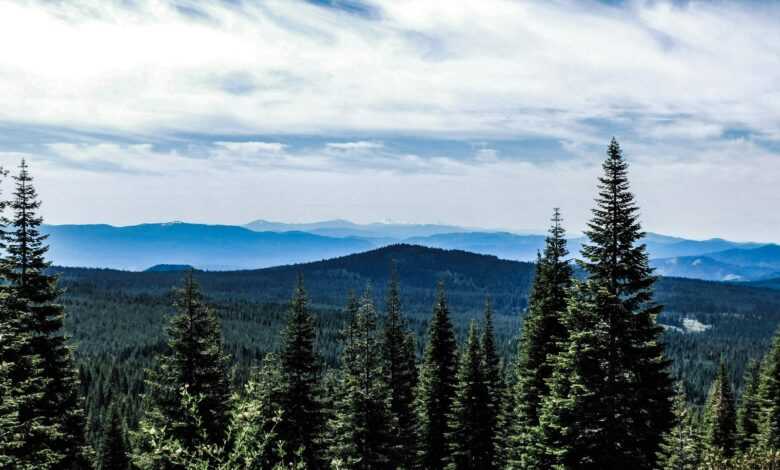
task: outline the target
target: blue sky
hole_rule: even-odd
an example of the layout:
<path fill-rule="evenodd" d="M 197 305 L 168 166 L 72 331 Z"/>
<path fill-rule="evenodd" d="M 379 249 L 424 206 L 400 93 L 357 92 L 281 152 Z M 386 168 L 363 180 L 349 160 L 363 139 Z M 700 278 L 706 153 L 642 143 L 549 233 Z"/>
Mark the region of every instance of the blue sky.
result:
<path fill-rule="evenodd" d="M 618 137 L 632 166 L 632 179 L 647 230 L 687 236 L 780 241 L 780 130 L 780 6 L 774 3 L 626 1 L 619 2 L 482 0 L 477 2 L 394 0 L 226 0 L 209 2 L 177 0 L 4 1 L 0 6 L 0 93 L 0 164 L 12 168 L 23 156 L 30 160 L 44 200 L 44 215 L 49 223 L 132 223 L 173 220 L 240 224 L 256 218 L 289 221 L 346 218 L 362 222 L 385 220 L 447 223 L 521 230 L 543 228 L 553 206 L 561 206 L 571 231 L 581 231 L 588 217 L 600 163 L 610 137 Z"/>

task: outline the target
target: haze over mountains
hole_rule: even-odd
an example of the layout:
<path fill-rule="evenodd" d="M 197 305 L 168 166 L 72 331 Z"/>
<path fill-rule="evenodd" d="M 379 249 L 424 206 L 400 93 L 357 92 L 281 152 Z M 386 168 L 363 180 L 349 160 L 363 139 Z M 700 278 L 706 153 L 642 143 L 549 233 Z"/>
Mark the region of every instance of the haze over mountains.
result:
<path fill-rule="evenodd" d="M 282 223 L 258 220 L 243 226 L 211 225 L 176 222 L 117 227 L 108 225 L 46 225 L 43 231 L 49 234 L 50 254 L 54 264 L 65 266 L 99 267 L 138 271 L 159 265 L 186 265 L 208 270 L 254 269 L 296 263 L 316 261 L 360 252 L 397 243 L 404 243 L 436 248 L 462 250 L 516 261 L 533 261 L 544 243 L 544 233 L 520 233 L 436 224 L 373 223 L 358 224 L 343 219 L 301 224 Z M 645 239 L 653 265 L 660 275 L 723 281 L 764 280 L 780 276 L 780 246 L 772 244 L 742 243 L 715 238 L 707 240 L 694 240 L 649 233 Z M 585 237 L 574 237 L 569 242 L 570 251 L 577 256 Z"/>

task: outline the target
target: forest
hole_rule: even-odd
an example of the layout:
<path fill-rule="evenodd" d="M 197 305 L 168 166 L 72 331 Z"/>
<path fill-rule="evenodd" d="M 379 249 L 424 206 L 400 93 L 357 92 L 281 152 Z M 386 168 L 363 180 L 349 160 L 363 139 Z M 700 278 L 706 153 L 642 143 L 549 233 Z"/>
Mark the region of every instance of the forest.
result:
<path fill-rule="evenodd" d="M 581 260 L 570 259 L 561 213 L 555 208 L 544 250 L 532 264 L 467 253 L 401 245 L 316 263 L 238 272 L 160 271 L 141 273 L 49 266 L 39 213 L 40 203 L 26 162 L 21 164 L 10 199 L 4 203 L 0 296 L 0 467 L 14 469 L 601 469 L 780 469 L 780 335 L 771 340 L 780 307 L 777 290 L 761 287 L 656 277 L 651 269 L 622 150 L 614 138 L 609 144 Z M 693 320 L 702 330 L 693 335 L 684 331 Z"/>

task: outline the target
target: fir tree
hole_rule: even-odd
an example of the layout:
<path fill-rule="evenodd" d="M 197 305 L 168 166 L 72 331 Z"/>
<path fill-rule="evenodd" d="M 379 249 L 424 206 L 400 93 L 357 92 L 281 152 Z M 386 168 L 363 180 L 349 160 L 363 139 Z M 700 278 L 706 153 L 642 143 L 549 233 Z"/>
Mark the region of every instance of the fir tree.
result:
<path fill-rule="evenodd" d="M 396 273 L 393 269 L 387 295 L 383 346 L 383 367 L 385 380 L 390 391 L 390 411 L 395 424 L 392 430 L 393 461 L 401 468 L 412 468 L 416 461 L 417 437 L 417 419 L 414 407 L 414 393 L 417 382 L 415 339 L 413 333 L 409 331 L 401 311 L 400 289 Z"/>
<path fill-rule="evenodd" d="M 678 383 L 673 405 L 674 423 L 672 428 L 664 436 L 660 449 L 658 467 L 663 470 L 695 470 L 699 469 L 701 453 L 701 438 L 698 434 L 697 424 L 688 407 L 684 388 L 682 383 Z"/>
<path fill-rule="evenodd" d="M 760 411 L 759 394 L 760 372 L 760 364 L 756 361 L 751 361 L 748 366 L 743 382 L 744 386 L 739 402 L 737 413 L 737 425 L 738 447 L 743 453 L 757 444 L 757 437 L 759 430 L 759 417 Z"/>
<path fill-rule="evenodd" d="M 224 352 L 220 323 L 213 310 L 204 304 L 200 290 L 191 270 L 185 278 L 183 288 L 177 290 L 175 305 L 177 313 L 170 321 L 167 331 L 168 347 L 159 360 L 159 366 L 151 371 L 147 383 L 149 391 L 149 407 L 144 418 L 144 428 L 164 429 L 166 437 L 180 444 L 185 450 L 190 451 L 201 445 L 220 445 L 223 441 L 229 420 L 230 394 L 227 372 L 227 357 Z M 141 446 L 142 453 L 149 450 L 147 446 Z M 163 461 L 161 465 L 166 469 L 168 464 Z M 192 397 L 188 403 L 183 400 L 188 397 Z"/>
<path fill-rule="evenodd" d="M 736 425 L 736 415 L 733 391 L 729 379 L 725 362 L 721 361 L 719 369 L 710 390 L 704 412 L 704 441 L 708 452 L 728 458 L 734 455 L 736 447 L 737 432 Z"/>
<path fill-rule="evenodd" d="M 283 333 L 282 344 L 280 355 L 282 384 L 280 403 L 283 411 L 281 421 L 277 427 L 279 437 L 296 455 L 300 455 L 307 467 L 311 469 L 320 468 L 322 451 L 319 439 L 323 416 L 320 402 L 318 398 L 319 386 L 319 359 L 315 348 L 316 334 L 314 319 L 308 309 L 308 300 L 301 276 L 294 292 L 286 327 Z M 292 461 L 293 455 L 285 456 L 285 461 Z"/>
<path fill-rule="evenodd" d="M 432 318 L 428 330 L 428 339 L 421 368 L 416 400 L 420 425 L 421 466 L 426 469 L 437 470 L 444 468 L 448 462 L 450 448 L 448 419 L 455 392 L 457 365 L 456 343 L 443 285 L 439 283 Z"/>
<path fill-rule="evenodd" d="M 130 467 L 130 460 L 128 452 L 124 423 L 116 406 L 110 408 L 108 419 L 103 431 L 103 440 L 100 451 L 97 470 L 128 470 Z"/>
<path fill-rule="evenodd" d="M 501 425 L 502 414 L 504 403 L 506 386 L 503 375 L 501 360 L 497 352 L 493 322 L 493 309 L 489 297 L 485 304 L 482 332 L 480 339 L 480 352 L 482 363 L 482 373 L 486 388 L 486 401 L 482 409 L 483 431 L 478 437 L 485 442 L 480 443 L 480 447 L 487 449 L 487 455 L 484 459 L 485 464 L 482 468 L 487 470 L 504 467 L 503 449 L 505 445 Z"/>
<path fill-rule="evenodd" d="M 380 334 L 376 326 L 377 317 L 375 308 L 367 292 L 361 300 L 359 309 L 347 327 L 346 340 L 342 356 L 351 363 L 342 363 L 339 385 L 340 389 L 340 396 L 336 406 L 336 415 L 332 425 L 335 432 L 335 441 L 331 453 L 334 467 L 368 470 L 393 468 L 391 445 L 391 431 L 393 423 L 390 413 L 390 391 L 384 379 L 382 365 L 382 352 L 380 348 Z"/>
<path fill-rule="evenodd" d="M 5 302 L 9 319 L 16 324 L 18 334 L 29 335 L 29 343 L 20 353 L 39 368 L 40 378 L 28 377 L 28 384 L 40 386 L 39 391 L 30 390 L 28 397 L 36 396 L 19 409 L 19 419 L 25 423 L 37 420 L 50 431 L 38 435 L 44 442 L 32 440 L 25 443 L 25 447 L 46 448 L 62 457 L 56 465 L 60 468 L 85 468 L 88 464 L 84 428 L 85 420 L 77 373 L 73 365 L 72 352 L 63 333 L 64 309 L 57 302 L 61 293 L 55 277 L 47 273 L 48 263 L 45 258 L 48 248 L 45 242 L 47 236 L 40 233 L 41 218 L 36 214 L 41 205 L 26 164 L 23 160 L 15 180 L 15 192 L 9 205 L 12 211 L 9 230 L 5 233 L 4 242 L 6 255 L 2 262 L 2 273 L 7 281 L 5 288 L 8 294 Z"/>
<path fill-rule="evenodd" d="M 494 455 L 491 440 L 484 435 L 490 431 L 485 410 L 490 400 L 488 386 L 484 375 L 482 354 L 475 322 L 472 321 L 465 347 L 460 358 L 455 395 L 451 415 L 450 455 L 448 468 L 455 470 L 474 470 L 492 468 Z"/>
<path fill-rule="evenodd" d="M 765 354 L 761 371 L 759 390 L 759 405 L 761 409 L 759 420 L 759 432 L 757 439 L 760 446 L 765 449 L 780 449 L 780 329 L 774 336 L 770 350 Z"/>
<path fill-rule="evenodd" d="M 645 246 L 639 242 L 643 236 L 638 220 L 638 209 L 629 190 L 627 167 L 618 143 L 612 139 L 600 182 L 596 208 L 586 233 L 591 242 L 581 250 L 586 260 L 581 264 L 588 274 L 587 282 L 579 284 L 566 314 L 568 335 L 555 362 L 550 396 L 545 397 L 544 441 L 550 443 L 565 437 L 558 448 L 550 448 L 548 453 L 566 465 L 582 468 L 653 468 L 661 437 L 670 428 L 673 418 L 671 410 L 672 384 L 661 340 L 662 328 L 654 322 L 661 308 L 652 301 L 653 278 Z"/>
<path fill-rule="evenodd" d="M 572 281 L 572 269 L 568 260 L 565 235 L 559 210 L 555 208 L 553 214 L 552 223 L 543 254 L 537 257 L 536 272 L 531 292 L 529 309 L 523 323 L 519 344 L 515 371 L 516 381 L 513 391 L 515 407 L 513 420 L 510 424 L 509 457 L 512 468 L 537 468 L 538 438 L 539 411 L 542 397 L 548 393 L 547 382 L 551 375 L 552 359 L 559 351 L 559 343 L 567 336 L 561 318 L 566 309 L 568 291 Z"/>

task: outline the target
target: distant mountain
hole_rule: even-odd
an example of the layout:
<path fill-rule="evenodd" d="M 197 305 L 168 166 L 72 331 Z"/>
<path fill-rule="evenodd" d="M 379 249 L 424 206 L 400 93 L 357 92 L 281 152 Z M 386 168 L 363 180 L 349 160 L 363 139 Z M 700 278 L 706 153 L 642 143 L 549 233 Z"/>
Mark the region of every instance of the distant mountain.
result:
<path fill-rule="evenodd" d="M 722 262 L 707 256 L 686 256 L 682 257 L 667 258 L 651 260 L 651 264 L 658 274 L 664 276 L 670 276 L 717 281 L 743 281 L 764 278 L 778 271 L 770 268 L 764 268 L 757 266 L 738 266 Z"/>
<path fill-rule="evenodd" d="M 780 271 L 780 245 L 773 244 L 769 244 L 750 249 L 731 249 L 708 254 L 709 257 L 722 262 L 740 266 L 745 266 L 765 268 L 775 271 Z"/>
<path fill-rule="evenodd" d="M 301 232 L 256 232 L 237 226 L 190 224 L 186 223 L 164 223 L 119 227 L 104 225 L 44 225 L 42 231 L 49 235 L 50 259 L 60 265 L 92 267 L 106 267 L 130 270 L 142 270 L 150 266 L 161 264 L 184 264 L 207 270 L 246 269 L 318 260 L 366 250 L 376 246 L 367 240 L 355 238 L 336 238 Z"/>
<path fill-rule="evenodd" d="M 398 241 L 413 237 L 421 237 L 444 233 L 457 233 L 477 230 L 457 226 L 434 224 L 416 224 L 382 223 L 359 224 L 340 219 L 308 223 L 283 223 L 258 220 L 251 222 L 244 227 L 260 232 L 267 231 L 275 232 L 300 231 L 334 237 L 350 237 L 377 238 Z"/>
<path fill-rule="evenodd" d="M 189 265 L 171 264 L 160 264 L 148 268 L 143 272 L 176 272 L 189 271 L 195 269 L 195 268 Z"/>
<path fill-rule="evenodd" d="M 464 250 L 476 253 L 496 256 L 503 259 L 525 261 L 535 261 L 537 252 L 543 249 L 546 237 L 542 235 L 519 235 L 506 232 L 466 232 L 464 233 L 445 233 L 422 237 L 408 238 L 403 242 L 435 248 Z"/>

